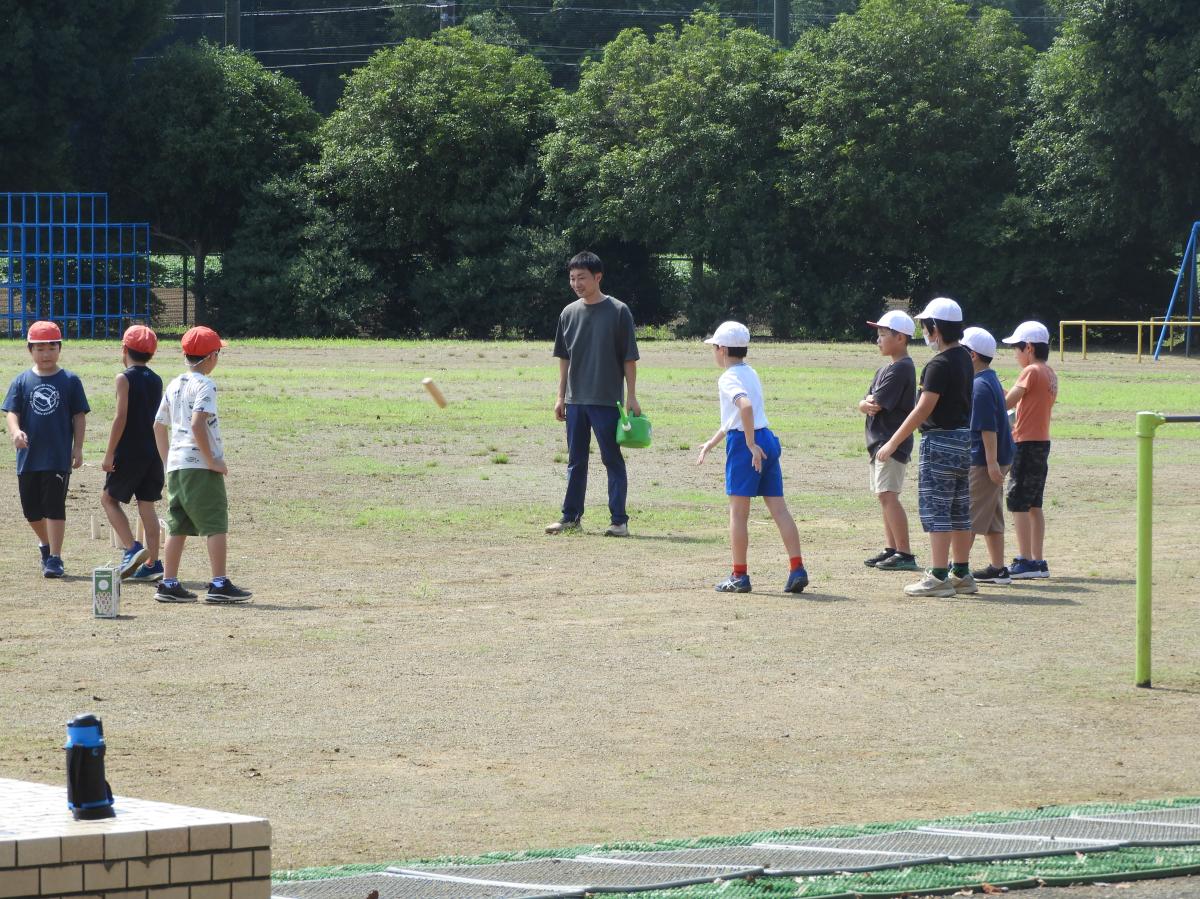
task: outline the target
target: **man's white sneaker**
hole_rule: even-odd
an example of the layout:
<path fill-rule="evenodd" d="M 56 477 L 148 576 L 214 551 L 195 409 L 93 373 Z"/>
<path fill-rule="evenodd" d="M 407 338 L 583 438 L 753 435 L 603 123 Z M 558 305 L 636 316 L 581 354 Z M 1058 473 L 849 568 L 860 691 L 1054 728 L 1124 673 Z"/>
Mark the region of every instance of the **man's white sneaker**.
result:
<path fill-rule="evenodd" d="M 604 533 L 605 536 L 617 537 L 629 537 L 629 532 L 627 523 L 622 523 L 620 524 L 610 524 L 606 529 Z"/>
<path fill-rule="evenodd" d="M 581 531 L 581 522 L 577 519 L 564 519 L 545 526 L 545 533 L 551 535 L 555 535 L 573 532 Z"/>
<path fill-rule="evenodd" d="M 925 596 L 946 598 L 953 597 L 958 593 L 955 587 L 948 578 L 943 580 L 936 577 L 928 570 L 922 580 L 913 584 L 907 585 L 904 589 L 905 594 L 909 596 Z"/>

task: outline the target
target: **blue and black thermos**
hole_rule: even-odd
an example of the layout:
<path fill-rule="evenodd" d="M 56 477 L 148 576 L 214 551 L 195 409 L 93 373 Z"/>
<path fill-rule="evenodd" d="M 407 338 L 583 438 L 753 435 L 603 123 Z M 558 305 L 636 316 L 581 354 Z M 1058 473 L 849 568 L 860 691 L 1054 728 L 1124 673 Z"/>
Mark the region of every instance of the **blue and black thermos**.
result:
<path fill-rule="evenodd" d="M 68 788 L 68 806 L 76 819 L 85 820 L 114 817 L 112 793 L 106 780 L 104 764 L 105 744 L 101 719 L 93 714 L 78 715 L 67 723 L 67 739 L 65 745 Z"/>

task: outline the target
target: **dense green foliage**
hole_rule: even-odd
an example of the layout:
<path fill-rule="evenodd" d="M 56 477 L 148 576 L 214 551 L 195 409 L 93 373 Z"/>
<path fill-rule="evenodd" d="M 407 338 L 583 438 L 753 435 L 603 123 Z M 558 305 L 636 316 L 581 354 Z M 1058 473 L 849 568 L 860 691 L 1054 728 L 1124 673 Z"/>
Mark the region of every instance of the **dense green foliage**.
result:
<path fill-rule="evenodd" d="M 270 72 L 253 55 L 207 45 L 170 47 L 142 65 L 129 62 L 162 21 L 162 0 L 118 0 L 122 16 L 89 0 L 62 8 L 0 0 L 11 38 L 0 59 L 9 90 L 0 158 L 6 189 L 83 187 L 112 193 L 114 216 L 150 219 L 161 251 L 195 254 L 200 293 L 206 254 L 224 253 L 225 270 L 213 285 L 212 319 L 230 330 L 276 334 L 546 335 L 566 300 L 564 260 L 584 246 L 601 254 L 607 265 L 605 289 L 630 303 L 638 320 L 694 334 L 735 315 L 787 337 L 854 334 L 887 296 L 955 295 L 987 325 L 1019 317 L 1137 317 L 1161 310 L 1188 225 L 1200 211 L 1200 186 L 1189 174 L 1200 145 L 1200 16 L 1183 0 L 793 0 L 794 48 L 785 49 L 756 30 L 759 6 L 730 0 L 683 20 L 661 0 L 558 1 L 537 17 L 496 1 L 440 9 L 450 20 L 413 8 L 367 11 L 373 24 L 404 42 L 377 51 L 338 86 L 303 75 L 330 113 L 323 122 L 291 78 Z M 355 48 L 356 33 L 341 19 L 283 15 L 279 35 L 250 31 L 251 44 L 292 41 Z M 568 79 L 548 54 L 569 49 L 584 61 Z"/>

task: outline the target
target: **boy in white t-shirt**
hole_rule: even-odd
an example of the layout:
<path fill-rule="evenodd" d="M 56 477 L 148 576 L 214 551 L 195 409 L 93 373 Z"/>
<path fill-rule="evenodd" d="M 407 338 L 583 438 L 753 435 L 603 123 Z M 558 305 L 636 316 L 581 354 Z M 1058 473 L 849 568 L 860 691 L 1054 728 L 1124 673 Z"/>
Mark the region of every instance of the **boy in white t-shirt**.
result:
<path fill-rule="evenodd" d="M 764 406 L 761 383 L 755 371 L 745 362 L 750 336 L 748 328 L 737 322 L 729 321 L 720 325 L 706 343 L 713 345 L 714 362 L 725 370 L 718 382 L 721 411 L 721 427 L 700 449 L 697 464 L 703 463 L 707 454 L 722 438 L 726 438 L 726 491 L 730 500 L 730 533 L 733 567 L 730 577 L 715 586 L 717 592 L 748 593 L 752 588 L 747 571 L 749 510 L 753 496 L 762 496 L 778 528 L 790 558 L 790 572 L 784 587 L 785 592 L 800 593 L 809 582 L 803 561 L 798 530 L 784 500 L 782 476 L 779 461 L 781 449 L 779 441 L 769 428 Z"/>
<path fill-rule="evenodd" d="M 221 349 L 227 345 L 214 330 L 199 325 L 189 330 L 181 340 L 188 371 L 174 378 L 164 392 L 154 424 L 156 442 L 166 470 L 168 498 L 167 521 L 169 534 L 164 551 L 164 576 L 155 597 L 160 602 L 193 602 L 199 597 L 182 586 L 177 577 L 186 536 L 205 536 L 212 575 L 205 598 L 210 603 L 246 602 L 253 594 L 234 585 L 226 575 L 228 517 L 225 478 L 227 472 L 217 414 L 216 385 L 209 376 L 217 366 Z"/>

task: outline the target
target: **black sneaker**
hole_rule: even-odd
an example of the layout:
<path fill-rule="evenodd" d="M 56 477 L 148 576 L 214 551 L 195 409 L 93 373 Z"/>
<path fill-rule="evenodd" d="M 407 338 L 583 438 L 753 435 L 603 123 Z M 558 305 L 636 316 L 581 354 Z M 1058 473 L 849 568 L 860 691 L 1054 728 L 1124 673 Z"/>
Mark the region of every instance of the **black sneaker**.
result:
<path fill-rule="evenodd" d="M 879 563 L 891 557 L 897 550 L 890 548 L 886 548 L 875 555 L 864 560 L 864 565 L 870 567 L 874 567 Z"/>
<path fill-rule="evenodd" d="M 253 592 L 236 587 L 231 580 L 226 579 L 221 587 L 209 582 L 204 600 L 209 603 L 222 604 L 229 604 L 245 602 L 251 598 Z"/>
<path fill-rule="evenodd" d="M 978 570 L 972 573 L 975 580 L 980 583 L 986 583 L 1002 585 L 1012 584 L 1012 579 L 1009 570 L 1006 566 L 997 567 L 993 565 L 989 564 L 986 568 Z"/>
<path fill-rule="evenodd" d="M 160 583 L 154 597 L 158 601 L 164 603 L 188 603 L 197 601 L 197 594 L 187 590 L 177 581 L 172 585 L 168 586 L 164 583 Z"/>

